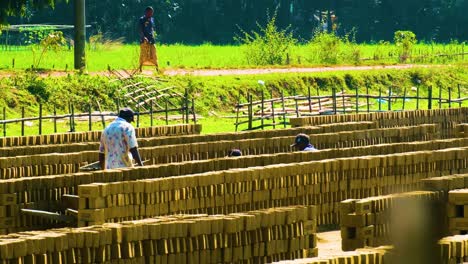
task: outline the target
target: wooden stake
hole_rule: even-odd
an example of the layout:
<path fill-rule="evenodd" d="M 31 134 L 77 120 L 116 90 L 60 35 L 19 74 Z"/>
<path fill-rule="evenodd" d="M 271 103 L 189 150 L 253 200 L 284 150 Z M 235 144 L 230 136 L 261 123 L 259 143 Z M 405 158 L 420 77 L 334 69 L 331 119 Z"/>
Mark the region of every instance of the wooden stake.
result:
<path fill-rule="evenodd" d="M 285 129 L 287 125 L 286 122 L 286 111 L 285 107 L 284 94 L 285 93 L 281 92 L 281 100 L 282 104 L 283 118 L 283 123 Z"/>
<path fill-rule="evenodd" d="M 153 100 L 151 100 L 150 103 L 150 126 L 153 127 Z"/>
<path fill-rule="evenodd" d="M 6 123 L 3 123 L 3 135 L 5 138 L 7 134 L 6 129 Z M 3 107 L 3 120 L 6 121 L 6 107 Z"/>
<path fill-rule="evenodd" d="M 21 110 L 22 114 L 21 129 L 21 136 L 24 136 L 25 134 L 25 123 L 23 119 L 25 118 L 25 109 L 23 106 Z"/>
<path fill-rule="evenodd" d="M 262 89 L 261 98 L 261 129 L 264 130 L 264 107 L 265 109 L 264 102 L 264 92 Z"/>
<path fill-rule="evenodd" d="M 54 105 L 54 116 L 53 120 L 54 124 L 54 133 L 57 133 L 57 120 L 56 115 L 57 117 L 56 105 Z"/>
<path fill-rule="evenodd" d="M 39 104 L 39 135 L 42 135 L 42 104 Z"/>

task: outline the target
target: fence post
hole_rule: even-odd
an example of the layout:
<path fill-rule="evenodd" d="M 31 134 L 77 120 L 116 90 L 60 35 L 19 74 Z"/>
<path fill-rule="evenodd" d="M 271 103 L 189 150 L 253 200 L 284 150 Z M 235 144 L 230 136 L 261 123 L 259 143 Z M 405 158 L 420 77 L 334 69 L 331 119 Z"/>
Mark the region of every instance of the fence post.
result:
<path fill-rule="evenodd" d="M 432 105 L 433 93 L 432 86 L 429 86 L 428 89 L 428 109 L 430 110 L 432 109 Z"/>
<path fill-rule="evenodd" d="M 166 99 L 165 104 L 165 122 L 167 126 L 168 124 L 168 102 Z"/>
<path fill-rule="evenodd" d="M 188 91 L 189 90 L 185 89 L 185 113 L 186 123 L 189 124 L 189 104 Z"/>
<path fill-rule="evenodd" d="M 417 89 L 416 93 L 417 91 L 416 100 L 417 100 L 416 103 L 416 110 L 419 110 L 419 104 L 420 96 L 419 87 L 418 85 Z"/>
<path fill-rule="evenodd" d="M 345 93 L 343 87 L 341 91 L 342 95 L 342 102 L 343 114 L 346 114 L 346 107 L 345 103 L 346 105 L 345 98 Z"/>
<path fill-rule="evenodd" d="M 439 109 L 443 108 L 442 107 L 442 89 L 440 85 L 439 88 L 439 100 L 438 98 L 439 104 Z"/>
<path fill-rule="evenodd" d="M 21 110 L 22 114 L 21 117 L 22 115 L 21 128 L 21 136 L 24 136 L 25 134 L 25 129 L 24 129 L 25 124 L 24 120 L 25 116 L 25 110 L 24 105 Z"/>
<path fill-rule="evenodd" d="M 238 131 L 239 121 L 240 104 L 240 94 L 239 92 L 238 101 L 237 99 L 238 103 L 236 107 L 236 122 L 235 126 L 236 126 L 235 130 L 236 132 Z"/>
<path fill-rule="evenodd" d="M 39 104 L 39 135 L 42 135 L 42 104 Z"/>
<path fill-rule="evenodd" d="M 137 124 L 136 125 L 138 129 L 140 126 L 140 109 L 141 101 L 140 99 L 137 105 L 137 114 L 136 112 L 137 116 L 137 122 L 136 122 Z"/>
<path fill-rule="evenodd" d="M 7 134 L 6 131 L 6 121 L 5 123 L 6 119 L 6 107 L 3 107 L 3 121 L 4 119 L 3 128 L 3 135 L 5 138 Z"/>
<path fill-rule="evenodd" d="M 336 89 L 334 86 L 332 89 L 332 94 L 333 106 L 333 110 L 334 114 L 337 114 L 337 102 L 336 93 Z"/>
<path fill-rule="evenodd" d="M 319 88 L 317 85 L 317 90 L 316 88 L 317 92 L 319 107 L 319 114 L 322 109 L 321 102 L 321 101 Z"/>
<path fill-rule="evenodd" d="M 69 120 L 70 132 L 73 132 L 72 118 L 71 101 L 69 104 L 69 114 L 70 112 L 69 116 Z"/>
<path fill-rule="evenodd" d="M 356 113 L 359 113 L 359 92 L 358 87 L 356 87 L 355 92 L 356 108 Z"/>
<path fill-rule="evenodd" d="M 56 115 L 57 117 L 56 105 L 54 105 L 54 120 L 53 118 L 54 122 L 54 133 L 57 133 L 57 120 Z"/>
<path fill-rule="evenodd" d="M 276 123 L 275 116 L 274 101 L 272 100 L 271 102 L 272 114 L 273 128 L 276 129 Z"/>
<path fill-rule="evenodd" d="M 366 99 L 367 109 L 367 113 L 370 113 L 370 98 L 369 91 L 369 87 L 366 87 Z"/>
<path fill-rule="evenodd" d="M 311 89 L 309 85 L 308 90 L 308 101 L 309 109 L 309 113 L 312 113 L 312 108 L 311 93 Z"/>
<path fill-rule="evenodd" d="M 253 119 L 253 112 L 252 99 L 252 95 L 249 94 L 248 112 L 249 117 L 248 124 L 248 130 L 252 130 L 252 129 L 253 123 L 252 125 Z"/>
<path fill-rule="evenodd" d="M 404 90 L 403 99 L 402 106 L 402 110 L 405 110 L 406 98 L 407 89 L 405 86 Z"/>
<path fill-rule="evenodd" d="M 72 119 L 71 123 L 72 129 L 71 129 L 72 131 L 70 132 L 75 132 L 76 128 L 75 130 L 74 114 L 74 105 L 75 104 L 71 103 L 71 121 Z"/>
<path fill-rule="evenodd" d="M 153 100 L 151 100 L 150 103 L 150 126 L 153 127 Z"/>
<path fill-rule="evenodd" d="M 89 131 L 92 131 L 92 108 L 91 103 L 89 103 L 88 108 L 88 125 Z"/>
<path fill-rule="evenodd" d="M 392 111 L 392 104 L 391 106 L 392 102 L 391 98 L 392 94 L 392 88 L 390 85 L 388 95 L 388 111 Z"/>
<path fill-rule="evenodd" d="M 448 89 L 449 92 L 448 99 L 449 108 L 453 107 L 452 106 L 452 95 L 451 97 L 452 90 L 450 86 Z"/>
<path fill-rule="evenodd" d="M 296 116 L 297 118 L 301 115 L 299 115 L 299 110 L 298 101 L 296 97 L 296 95 L 294 99 L 295 101 L 295 106 Z"/>
<path fill-rule="evenodd" d="M 459 103 L 459 107 L 462 107 L 461 94 L 461 84 L 458 84 L 458 95 Z"/>
<path fill-rule="evenodd" d="M 383 89 L 379 88 L 379 102 L 378 104 L 379 108 L 379 112 L 383 111 L 382 110 L 382 90 Z"/>
<path fill-rule="evenodd" d="M 194 124 L 197 124 L 197 119 L 195 109 L 195 101 L 193 97 L 192 99 L 192 111 Z"/>
<path fill-rule="evenodd" d="M 264 103 L 264 92 L 262 89 L 261 96 L 261 129 L 264 130 L 264 106 L 265 108 Z"/>
<path fill-rule="evenodd" d="M 286 122 L 286 112 L 284 98 L 284 94 L 282 90 L 281 95 L 282 108 L 283 112 L 283 123 L 285 129 L 287 125 Z"/>

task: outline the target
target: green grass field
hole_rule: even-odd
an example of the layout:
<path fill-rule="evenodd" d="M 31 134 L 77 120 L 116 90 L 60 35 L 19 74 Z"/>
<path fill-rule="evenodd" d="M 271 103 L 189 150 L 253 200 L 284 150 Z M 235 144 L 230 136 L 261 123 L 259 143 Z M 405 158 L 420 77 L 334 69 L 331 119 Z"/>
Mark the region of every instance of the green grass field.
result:
<path fill-rule="evenodd" d="M 190 46 L 179 44 L 172 45 L 158 45 L 158 51 L 159 61 L 162 68 L 214 69 L 223 68 L 241 68 L 258 67 L 248 61 L 244 52 L 247 46 L 219 46 L 208 44 L 196 46 Z M 337 50 L 339 57 L 337 65 L 351 65 L 360 64 L 364 65 L 383 64 L 395 64 L 399 62 L 397 53 L 398 47 L 392 44 L 370 44 L 348 45 L 343 44 Z M 93 49 L 88 49 L 87 53 L 88 71 L 100 71 L 107 70 L 108 66 L 117 69 L 134 69 L 138 67 L 139 45 L 113 45 L 109 47 L 99 46 Z M 468 48 L 463 44 L 417 44 L 413 50 L 413 58 L 406 63 L 425 64 L 435 64 L 460 63 L 468 61 Z M 33 63 L 33 54 L 30 47 L 12 47 L 12 51 L 0 49 L 0 69 L 11 70 L 14 59 L 16 69 L 29 69 Z M 289 66 L 303 67 L 320 66 L 327 64 L 322 61 L 317 50 L 318 46 L 308 45 L 297 45 L 290 50 Z M 62 71 L 73 67 L 73 50 L 63 50 L 58 52 L 49 51 L 39 64 L 39 68 Z M 357 50 L 359 55 L 359 64 L 353 56 Z M 269 65 L 264 67 L 285 67 L 289 65 Z M 466 52 L 466 55 L 460 55 Z"/>

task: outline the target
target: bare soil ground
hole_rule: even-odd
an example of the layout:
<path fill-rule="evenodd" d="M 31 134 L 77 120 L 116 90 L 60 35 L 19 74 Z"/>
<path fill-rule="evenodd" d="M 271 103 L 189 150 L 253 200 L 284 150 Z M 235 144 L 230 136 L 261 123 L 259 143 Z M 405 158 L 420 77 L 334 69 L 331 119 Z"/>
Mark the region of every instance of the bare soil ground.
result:
<path fill-rule="evenodd" d="M 170 69 L 164 70 L 163 75 L 170 76 L 218 76 L 241 75 L 258 75 L 278 73 L 314 73 L 340 71 L 365 71 L 372 70 L 395 69 L 402 69 L 438 67 L 443 67 L 440 65 L 389 65 L 385 66 L 348 66 L 326 67 L 293 68 L 270 68 L 248 69 L 203 69 L 199 70 L 183 69 Z M 58 77 L 65 76 L 68 74 L 73 74 L 76 72 L 52 71 L 45 71 L 47 72 L 38 73 L 43 77 Z M 131 70 L 117 70 L 115 72 L 124 77 L 134 74 L 135 72 Z M 15 72 L 0 71 L 0 78 L 15 76 Z M 142 75 L 149 76 L 157 75 L 156 71 L 147 69 L 142 71 Z M 89 72 L 90 75 L 96 75 L 109 76 L 112 74 L 106 70 L 102 72 Z"/>

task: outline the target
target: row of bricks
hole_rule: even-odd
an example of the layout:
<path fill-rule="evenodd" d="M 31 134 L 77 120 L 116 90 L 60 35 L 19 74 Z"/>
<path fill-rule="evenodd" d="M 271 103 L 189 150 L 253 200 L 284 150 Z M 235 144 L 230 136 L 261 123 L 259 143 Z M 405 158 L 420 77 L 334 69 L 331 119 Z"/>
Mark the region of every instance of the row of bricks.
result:
<path fill-rule="evenodd" d="M 468 114 L 468 107 L 462 107 L 464 108 L 440 109 L 393 112 L 388 112 L 368 113 L 344 115 L 322 116 L 308 117 L 292 118 L 290 121 L 293 126 L 317 125 L 331 123 L 353 122 L 368 121 L 375 121 L 379 123 L 379 127 L 384 127 L 386 124 L 391 125 L 395 125 L 399 124 L 404 125 L 412 125 L 432 123 L 446 123 L 455 122 L 464 123 L 468 122 L 467 118 Z"/>
<path fill-rule="evenodd" d="M 355 148 L 335 149 L 322 150 L 318 152 L 301 152 L 274 154 L 255 156 L 246 156 L 235 159 L 229 158 L 225 158 L 207 161 L 194 161 L 181 164 L 174 164 L 172 171 L 168 172 L 167 170 L 158 174 L 171 176 L 183 173 L 199 172 L 228 169 L 239 167 L 249 167 L 281 163 L 290 163 L 314 160 L 343 157 L 373 155 L 425 150 L 436 150 L 448 148 L 468 146 L 468 139 L 451 139 L 449 140 L 439 140 L 423 142 L 407 143 L 398 143 Z M 25 177 L 22 173 L 26 173 L 32 177 L 37 174 L 41 175 L 51 173 L 62 174 L 56 172 L 61 172 L 65 170 L 77 170 L 81 164 L 72 165 L 34 166 L 30 167 L 12 168 L 4 170 L 4 178 L 12 178 Z M 159 169 L 160 164 L 137 169 L 146 169 L 150 170 Z M 79 162 L 82 155 L 71 154 L 70 158 L 74 158 L 75 162 Z M 88 153 L 93 156 L 97 159 L 97 153 Z M 414 161 L 407 159 L 408 163 Z M 66 157 L 62 154 L 61 158 Z M 52 154 L 48 157 L 54 157 Z M 162 166 L 163 169 L 168 166 Z M 148 174 L 144 172 L 139 174 Z"/>
<path fill-rule="evenodd" d="M 60 200 L 62 194 L 77 194 L 76 185 L 71 184 L 70 180 L 76 184 L 94 182 L 107 182 L 118 181 L 134 175 L 147 178 L 151 175 L 142 173 L 146 168 L 117 171 L 109 171 L 68 175 L 53 177 L 45 177 L 4 181 L 1 186 L 4 194 L 11 194 L 16 193 L 17 199 L 16 203 L 29 203 L 43 200 L 54 201 Z M 228 183 L 237 182 L 239 178 L 251 181 L 255 178 L 258 181 L 271 182 L 272 187 L 281 178 L 286 180 L 292 176 L 302 175 L 306 179 L 315 179 L 317 175 L 349 175 L 349 163 L 358 163 L 362 159 L 367 160 L 366 167 L 370 164 L 380 165 L 382 160 L 395 159 L 402 155 L 389 155 L 363 158 L 353 158 L 292 164 L 277 166 L 270 166 L 251 169 L 235 170 L 229 173 L 236 173 L 240 176 L 231 177 Z M 297 196 L 274 201 L 273 204 L 289 205 L 299 203 L 322 203 L 326 199 L 335 203 L 323 204 L 319 220 L 319 224 L 326 224 L 329 220 L 337 221 L 335 204 L 345 198 L 363 198 L 372 195 L 379 195 L 400 188 L 410 189 L 417 186 L 417 182 L 412 183 L 405 181 L 407 183 L 397 188 L 391 185 L 387 186 L 382 185 L 378 188 L 370 188 L 365 191 L 349 189 L 346 195 L 334 196 L 338 199 L 334 200 L 326 198 L 330 196 L 325 193 L 320 200 L 306 193 L 310 188 L 305 189 L 304 186 L 297 186 L 295 192 L 283 188 L 285 192 L 280 192 L 278 197 L 282 197 L 282 193 L 292 193 Z M 151 182 L 166 182 L 172 186 L 205 186 L 216 185 L 216 181 L 224 182 L 224 174 L 214 172 L 201 175 L 169 178 L 157 179 L 144 184 L 149 187 L 154 186 Z M 428 166 L 426 162 L 421 162 L 419 168 L 431 168 L 428 172 L 421 173 L 412 179 L 415 181 L 421 178 L 438 176 L 437 166 Z M 452 152 L 464 152 L 457 149 L 447 151 L 436 151 L 423 156 L 432 159 L 440 159 L 449 157 Z M 425 152 L 416 152 L 406 157 L 416 160 L 413 156 L 421 155 Z M 209 207 L 200 209 L 213 212 L 211 205 L 213 204 L 210 200 Z M 235 210 L 246 207 L 241 206 L 224 210 L 226 211 Z M 166 169 L 172 168 L 181 169 L 177 166 L 167 165 Z M 194 184 L 187 185 L 187 180 L 195 180 Z M 181 208 L 180 203 L 176 201 L 174 208 Z M 162 175 L 170 175 L 171 172 L 160 171 Z M 297 181 L 297 183 L 307 183 L 313 181 Z M 171 208 L 167 204 L 160 208 Z M 385 183 L 392 182 L 387 180 L 381 180 Z M 311 178 L 307 175 L 316 175 Z M 349 180 L 344 177 L 345 182 Z M 22 225 L 17 228 L 24 228 Z M 39 181 L 34 183 L 34 179 Z M 393 164 L 393 162 L 384 164 Z M 466 166 L 460 168 L 466 169 Z"/>
<path fill-rule="evenodd" d="M 340 222 L 342 242 L 342 249 L 348 251 L 367 246 L 379 246 L 388 243 L 392 232 L 392 227 L 391 222 L 394 216 L 393 212 L 401 207 L 402 204 L 409 203 L 423 203 L 427 201 L 441 203 L 445 197 L 442 192 L 419 191 L 413 192 L 373 197 L 357 200 L 352 199 L 341 202 L 340 206 L 341 222 Z"/>
<path fill-rule="evenodd" d="M 57 144 L 77 142 L 95 142 L 100 140 L 102 131 L 90 131 L 86 132 L 80 132 L 33 136 L 13 137 L 5 137 L 0 139 L 0 147 L 30 146 L 48 144 Z M 187 124 L 182 125 L 177 125 L 141 128 L 136 128 L 135 131 L 138 137 L 149 137 L 173 135 L 195 134 L 199 134 L 202 128 L 201 125 Z"/>
<path fill-rule="evenodd" d="M 0 259 L 9 259 L 52 252 L 61 252 L 71 248 L 97 248 L 103 246 L 151 240 L 158 248 L 143 253 L 146 255 L 178 253 L 184 250 L 187 252 L 199 250 L 212 250 L 246 246 L 256 244 L 263 245 L 265 249 L 277 250 L 284 249 L 294 251 L 308 248 L 312 237 L 312 247 L 316 242 L 313 235 L 315 230 L 314 221 L 315 210 L 311 207 L 301 207 L 280 208 L 223 216 L 183 216 L 161 217 L 117 224 L 110 224 L 86 228 L 28 232 L 0 237 Z M 274 241 L 273 236 L 276 232 L 278 238 L 284 238 L 276 241 L 290 241 L 289 243 L 277 242 L 275 247 L 267 245 L 270 241 Z M 130 253 L 120 252 L 122 257 L 133 257 Z M 303 225 L 311 220 L 311 225 Z M 209 237 L 210 234 L 222 234 Z M 223 241 L 212 241 L 219 239 Z"/>
<path fill-rule="evenodd" d="M 149 138 L 138 138 L 138 144 L 140 148 L 145 148 L 158 146 L 203 143 L 252 139 L 279 137 L 294 136 L 299 133 L 314 134 L 359 130 L 375 129 L 376 125 L 372 122 L 353 122 L 349 123 L 334 124 L 311 127 L 283 129 L 260 131 L 252 131 L 237 133 L 225 133 L 205 135 L 193 134 L 177 136 L 161 136 Z M 8 147 L 0 148 L 0 156 L 8 157 L 34 155 L 52 153 L 72 153 L 86 151 L 96 151 L 99 147 L 99 142 L 87 142 L 83 143 L 59 144 L 30 146 Z"/>
<path fill-rule="evenodd" d="M 261 195 L 256 198 L 257 204 L 264 206 L 270 206 L 275 204 L 286 205 L 291 205 L 300 203 L 311 204 L 320 204 L 322 209 L 319 219 L 319 224 L 326 224 L 331 222 L 325 222 L 332 220 L 337 224 L 336 212 L 337 208 L 335 204 L 345 198 L 361 198 L 376 194 L 385 194 L 384 191 L 388 191 L 395 190 L 398 185 L 394 185 L 392 181 L 386 181 L 392 185 L 385 188 L 372 188 L 367 191 L 362 191 L 358 188 L 355 192 L 351 189 L 346 193 L 350 196 L 335 194 L 335 200 L 326 197 L 332 197 L 325 193 L 325 195 L 316 197 L 309 195 L 305 192 L 312 188 L 305 188 L 306 186 L 297 186 L 295 192 L 285 189 L 285 193 L 290 193 L 296 195 L 296 198 L 277 200 L 267 204 Z M 334 160 L 326 162 L 313 162 L 301 164 L 300 166 L 290 165 L 273 166 L 258 168 L 253 170 L 249 169 L 240 170 L 233 171 L 227 174 L 232 179 L 228 182 L 238 182 L 240 176 L 243 180 L 253 178 L 254 176 L 260 180 L 260 175 L 274 185 L 283 175 L 288 175 L 284 179 L 306 173 L 305 179 L 309 175 L 326 175 L 326 168 L 331 167 L 336 168 L 338 171 L 345 172 L 344 166 L 338 166 L 344 160 Z M 217 180 L 224 181 L 225 175 L 218 173 L 208 173 L 203 175 L 187 176 L 180 179 L 176 178 L 165 178 L 143 183 L 148 188 L 152 187 L 155 192 L 155 185 L 151 183 L 155 181 L 161 191 L 160 182 L 166 182 L 165 186 L 209 186 Z M 76 190 L 72 189 L 67 190 L 62 187 L 51 189 L 21 192 L 17 192 L 17 203 L 32 202 L 37 202 L 33 199 L 50 200 L 57 200 L 64 194 L 76 194 Z M 168 208 L 173 208 L 185 213 L 184 203 L 177 201 L 159 207 L 159 211 L 171 213 Z M 200 212 L 208 212 L 213 211 L 213 201 L 201 203 L 199 199 L 198 203 L 206 206 Z M 243 208 L 247 208 L 245 203 L 240 206 L 232 206 L 224 210 L 216 209 L 219 211 L 229 212 L 236 211 Z M 86 177 L 94 174 L 80 174 L 80 181 L 86 182 L 101 181 L 93 177 L 92 179 Z M 51 178 L 41 178 L 41 180 L 49 180 L 52 185 L 65 183 L 64 181 L 60 182 L 56 177 Z M 270 192 L 261 194 L 266 198 L 270 199 Z M 115 174 L 115 172 L 110 171 L 104 173 L 107 175 Z M 134 189 L 134 185 L 130 184 L 127 189 L 131 187 L 132 193 Z M 378 159 L 389 158 L 386 156 L 381 157 L 372 157 Z M 330 162 L 337 164 L 332 166 L 325 165 Z M 14 184 L 12 191 L 20 185 Z M 31 185 L 28 184 L 24 186 L 38 187 L 41 186 Z M 302 183 L 308 181 L 296 181 L 296 183 Z M 43 188 L 49 185 L 41 183 Z M 190 179 L 195 182 L 187 184 Z M 407 184 L 408 188 L 415 183 Z M 237 172 L 238 176 L 230 175 Z M 345 159 L 355 161 L 360 159 Z M 132 170 L 126 170 L 126 172 L 135 172 Z M 118 186 L 119 182 L 111 185 Z M 107 179 L 111 182 L 112 176 Z M 17 226 L 17 228 L 25 228 L 22 226 Z M 282 197 L 281 191 L 278 197 Z M 324 203 L 324 201 L 330 201 L 330 203 Z M 321 192 L 322 188 L 316 190 Z M 254 200 L 249 200 L 250 204 Z M 153 211 L 158 212 L 158 208 Z M 315 192 L 313 195 L 320 194 Z M 433 155 L 437 156 L 435 151 Z M 378 190 L 373 193 L 372 190 Z M 197 204 L 195 199 L 193 203 Z M 425 176 L 421 173 L 421 177 Z M 203 183 L 205 179 L 207 183 Z M 215 188 L 214 186 L 208 189 Z"/>
<path fill-rule="evenodd" d="M 332 124 L 313 127 L 295 128 L 271 130 L 254 131 L 230 133 L 224 133 L 205 135 L 194 134 L 182 135 L 176 137 L 172 136 L 162 136 L 147 138 L 138 138 L 138 144 L 140 148 L 158 146 L 170 145 L 187 144 L 220 141 L 229 141 L 251 139 L 269 138 L 276 137 L 294 136 L 299 133 L 314 134 L 359 130 L 376 129 L 375 122 L 350 122 L 352 123 Z M 55 144 L 28 146 L 8 147 L 0 148 L 0 156 L 8 156 L 31 155 L 51 153 L 69 153 L 95 150 L 99 148 L 99 142 L 85 142 L 83 143 Z"/>
<path fill-rule="evenodd" d="M 182 161 L 186 161 L 194 159 L 204 159 L 226 157 L 226 151 L 232 148 L 237 148 L 241 149 L 248 155 L 270 154 L 274 153 L 291 151 L 290 143 L 294 141 L 294 136 L 288 137 L 282 137 L 255 139 L 227 141 L 203 142 L 180 145 L 168 145 L 144 148 L 140 150 L 142 156 L 146 159 L 152 160 L 157 163 L 162 163 Z M 341 147 L 349 147 L 384 143 L 418 141 L 419 140 L 430 140 L 435 129 L 434 125 L 424 125 L 422 126 L 405 128 L 368 130 L 361 131 L 343 132 L 332 134 L 317 134 L 311 135 L 311 140 L 317 148 L 322 149 Z M 73 163 L 94 162 L 97 158 L 97 151 L 92 151 L 76 153 L 63 153 L 21 156 L 0 158 L 0 168 L 5 168 L 35 165 L 64 164 Z M 405 131 L 411 135 L 403 135 L 401 131 Z"/>
<path fill-rule="evenodd" d="M 336 253 L 331 256 L 311 258 L 298 259 L 275 262 L 275 264 L 343 264 L 341 263 L 350 264 L 385 264 L 398 263 L 393 261 L 395 255 L 393 247 L 389 246 L 380 246 L 382 247 L 374 248 L 359 249 L 351 252 L 344 252 Z"/>

